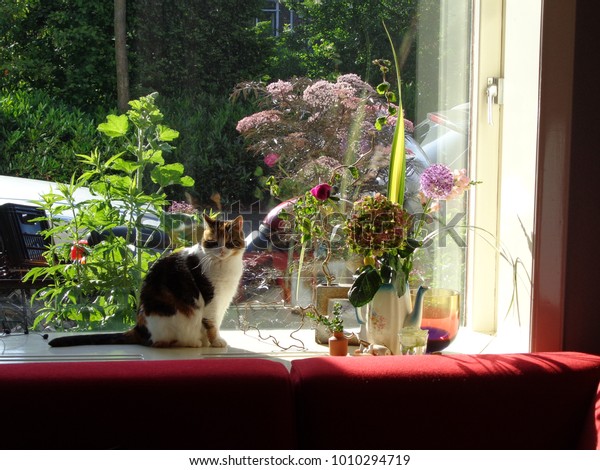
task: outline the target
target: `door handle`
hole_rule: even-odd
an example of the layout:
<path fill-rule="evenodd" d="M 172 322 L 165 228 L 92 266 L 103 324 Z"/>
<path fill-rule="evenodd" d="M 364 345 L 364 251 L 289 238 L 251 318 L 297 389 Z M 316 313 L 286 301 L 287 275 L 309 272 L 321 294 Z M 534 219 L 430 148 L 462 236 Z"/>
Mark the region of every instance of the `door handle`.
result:
<path fill-rule="evenodd" d="M 487 98 L 487 118 L 488 124 L 493 126 L 493 104 L 502 104 L 502 91 L 503 79 L 495 77 L 489 77 L 487 80 L 486 94 Z"/>

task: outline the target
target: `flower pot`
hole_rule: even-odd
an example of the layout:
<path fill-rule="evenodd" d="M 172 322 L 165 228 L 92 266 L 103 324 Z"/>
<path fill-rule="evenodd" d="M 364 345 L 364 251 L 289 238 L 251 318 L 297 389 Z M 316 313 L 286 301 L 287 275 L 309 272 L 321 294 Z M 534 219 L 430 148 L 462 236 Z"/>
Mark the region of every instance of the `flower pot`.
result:
<path fill-rule="evenodd" d="M 333 332 L 333 335 L 328 339 L 329 347 L 329 354 L 332 356 L 346 356 L 348 353 L 348 338 L 346 338 L 343 332 Z"/>

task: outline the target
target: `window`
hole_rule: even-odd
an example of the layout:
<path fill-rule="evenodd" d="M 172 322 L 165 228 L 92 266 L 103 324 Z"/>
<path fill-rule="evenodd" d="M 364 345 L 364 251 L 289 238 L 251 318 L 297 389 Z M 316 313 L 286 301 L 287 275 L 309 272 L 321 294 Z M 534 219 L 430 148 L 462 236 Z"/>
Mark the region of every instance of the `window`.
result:
<path fill-rule="evenodd" d="M 277 0 L 271 0 L 266 2 L 267 6 L 262 10 L 264 14 L 262 18 L 256 20 L 261 21 L 270 20 L 272 27 L 272 32 L 273 36 L 278 36 L 283 30 L 285 26 L 293 29 L 298 20 L 297 16 L 294 11 L 288 9 Z"/>
<path fill-rule="evenodd" d="M 413 18 L 407 18 L 411 51 L 406 56 L 415 61 L 415 77 L 404 98 L 415 126 L 414 138 L 430 163 L 444 163 L 456 169 L 466 168 L 473 179 L 483 181 L 468 197 L 442 207 L 437 227 L 447 228 L 422 262 L 425 267 L 435 264 L 436 268 L 426 282 L 436 286 L 454 289 L 464 294 L 462 308 L 464 326 L 476 332 L 497 335 L 510 341 L 508 348 L 527 349 L 529 344 L 531 254 L 530 247 L 533 229 L 539 39 L 541 0 L 533 0 L 524 4 L 515 0 L 421 0 L 416 5 Z M 224 327 L 239 329 L 244 323 L 268 327 L 294 324 L 295 318 L 289 306 L 296 301 L 305 305 L 311 302 L 314 275 L 309 282 L 298 281 L 296 275 L 280 276 L 288 267 L 291 254 L 283 251 L 277 259 L 271 257 L 263 272 L 248 279 L 246 285 L 254 292 L 231 310 Z M 264 18 L 271 21 L 274 36 L 278 35 L 284 26 L 297 24 L 297 15 L 276 1 L 268 1 L 263 9 Z M 329 39 L 319 42 L 318 59 L 342 60 L 347 50 L 331 53 Z M 349 281 L 353 272 L 342 259 L 331 262 L 341 281 Z M 163 67 L 164 73 L 188 65 L 195 71 L 204 68 L 214 70 L 208 63 L 203 68 L 193 62 L 176 67 Z M 488 104 L 486 91 L 491 84 L 497 92 Z M 256 229 L 265 212 L 263 205 L 252 227 Z M 271 276 L 276 279 L 271 288 L 266 285 L 265 279 Z M 190 160 L 191 164 L 201 167 L 204 163 Z M 149 51 L 156 57 L 164 50 Z M 256 63 L 250 57 L 248 69 Z M 182 32 L 196 30 L 179 27 Z M 462 226 L 476 226 L 475 231 Z"/>

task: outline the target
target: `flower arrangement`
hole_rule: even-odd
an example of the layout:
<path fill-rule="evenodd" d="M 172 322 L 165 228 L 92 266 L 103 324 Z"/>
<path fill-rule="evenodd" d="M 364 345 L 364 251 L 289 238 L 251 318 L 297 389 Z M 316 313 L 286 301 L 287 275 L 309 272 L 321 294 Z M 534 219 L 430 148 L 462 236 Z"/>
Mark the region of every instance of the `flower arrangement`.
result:
<path fill-rule="evenodd" d="M 406 290 L 408 279 L 413 267 L 413 258 L 416 251 L 427 244 L 437 233 L 423 233 L 424 225 L 438 209 L 441 201 L 445 201 L 459 197 L 471 186 L 477 183 L 471 181 L 464 170 L 451 171 L 446 165 L 436 164 L 427 168 L 420 177 L 422 212 L 418 214 L 411 214 L 396 202 L 381 194 L 365 196 L 355 203 L 351 215 L 344 227 L 347 243 L 351 251 L 364 257 L 362 266 L 349 292 L 349 300 L 356 307 L 364 305 L 371 301 L 378 289 L 385 283 L 393 283 L 398 296 L 402 296 Z"/>
<path fill-rule="evenodd" d="M 290 219 L 292 228 L 299 236 L 298 242 L 301 248 L 299 259 L 299 273 L 302 269 L 302 265 L 304 261 L 307 248 L 311 245 L 316 258 L 321 258 L 321 269 L 327 285 L 332 285 L 336 279 L 329 269 L 329 263 L 334 245 L 342 245 L 343 241 L 342 228 L 346 215 L 344 207 L 346 203 L 340 200 L 336 183 L 341 179 L 340 173 L 335 173 L 330 183 L 322 183 L 318 184 L 294 200 L 290 213 L 284 212 L 279 215 L 284 219 Z"/>
<path fill-rule="evenodd" d="M 412 269 L 415 252 L 434 236 L 436 232 L 424 236 L 422 232 L 423 227 L 430 214 L 438 209 L 440 201 L 458 197 L 473 183 L 468 178 L 464 169 L 454 173 L 446 166 L 441 164 L 430 165 L 422 174 L 420 180 L 420 200 L 423 211 L 419 214 L 410 214 L 404 208 L 404 200 L 406 173 L 405 122 L 397 117 L 403 115 L 402 101 L 400 93 L 400 69 L 395 47 L 388 31 L 384 23 L 384 28 L 388 37 L 393 55 L 398 87 L 398 95 L 392 92 L 386 78 L 391 62 L 383 60 L 375 61 L 383 76 L 383 81 L 376 90 L 387 98 L 389 114 L 378 119 L 378 126 L 394 123 L 394 133 L 390 155 L 387 197 L 380 194 L 365 197 L 355 203 L 351 216 L 345 226 L 347 241 L 351 251 L 364 255 L 364 262 L 349 291 L 349 300 L 356 308 L 370 302 L 379 288 L 385 283 L 390 283 L 394 286 L 399 297 L 405 294 L 408 284 L 408 279 Z M 399 102 L 397 107 L 390 106 L 394 102 Z"/>

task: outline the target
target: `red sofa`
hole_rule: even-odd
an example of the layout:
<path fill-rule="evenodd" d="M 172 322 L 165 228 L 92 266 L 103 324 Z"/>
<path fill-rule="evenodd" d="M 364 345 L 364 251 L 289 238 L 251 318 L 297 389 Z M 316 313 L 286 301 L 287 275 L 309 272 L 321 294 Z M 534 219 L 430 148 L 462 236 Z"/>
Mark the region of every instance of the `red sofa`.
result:
<path fill-rule="evenodd" d="M 290 370 L 277 361 L 251 358 L 166 361 L 137 361 L 0 364 L 0 391 L 2 398 L 4 426 L 0 429 L 1 448 L 90 449 L 122 448 L 129 449 L 529 449 L 600 449 L 600 357 L 581 353 L 563 352 L 542 354 L 355 357 L 321 357 L 293 360 Z M 326 430 L 332 420 L 342 421 L 341 434 Z"/>

